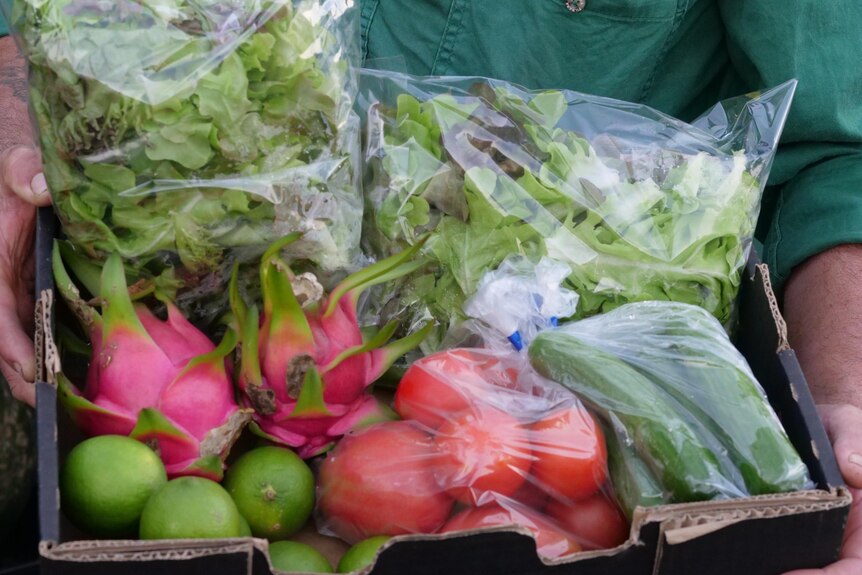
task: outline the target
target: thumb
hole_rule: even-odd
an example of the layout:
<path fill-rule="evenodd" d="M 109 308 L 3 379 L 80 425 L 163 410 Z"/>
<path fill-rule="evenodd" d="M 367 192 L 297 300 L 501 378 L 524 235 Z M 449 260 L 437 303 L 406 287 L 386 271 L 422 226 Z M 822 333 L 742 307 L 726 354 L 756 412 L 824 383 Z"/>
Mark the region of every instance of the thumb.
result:
<path fill-rule="evenodd" d="M 819 411 L 828 435 L 829 435 L 840 469 L 845 480 L 850 487 L 862 490 L 862 410 L 849 404 L 837 405 L 818 405 Z"/>
<path fill-rule="evenodd" d="M 18 314 L 15 296 L 8 286 L 0 284 L 0 371 L 6 379 L 15 397 L 32 404 L 34 399 L 35 359 L 34 346 L 31 340 L 24 331 Z"/>
<path fill-rule="evenodd" d="M 42 171 L 40 154 L 33 147 L 17 146 L 7 150 L 0 155 L 0 188 L 5 185 L 14 192 L 19 198 L 35 206 L 45 206 L 50 205 L 51 199 L 45 177 Z"/>

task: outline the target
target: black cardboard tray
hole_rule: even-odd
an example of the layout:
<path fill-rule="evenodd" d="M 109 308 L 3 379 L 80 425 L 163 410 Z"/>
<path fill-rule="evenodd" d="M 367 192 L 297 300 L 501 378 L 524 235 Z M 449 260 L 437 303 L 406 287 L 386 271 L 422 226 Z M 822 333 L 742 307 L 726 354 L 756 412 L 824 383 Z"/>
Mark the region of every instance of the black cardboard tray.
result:
<path fill-rule="evenodd" d="M 739 349 L 743 352 L 808 467 L 817 488 L 813 491 L 708 503 L 664 506 L 637 513 L 629 542 L 614 550 L 584 553 L 550 566 L 538 558 L 532 538 L 510 531 L 485 532 L 472 535 L 398 537 L 384 547 L 371 573 L 375 575 L 466 575 L 476 573 L 510 575 L 779 575 L 790 569 L 826 566 L 837 558 L 851 502 L 804 377 L 792 349 L 787 345 L 786 330 L 769 283 L 768 270 L 753 258 L 746 269 L 740 299 Z M 37 353 L 41 360 L 37 390 L 38 459 L 41 573 L 48 575 L 95 575 L 180 574 L 263 575 L 271 573 L 264 540 L 122 541 L 75 540 L 75 535 L 61 519 L 58 485 L 58 465 L 73 433 L 67 420 L 58 410 L 51 366 L 57 361 L 51 335 L 53 324 L 53 296 L 50 257 L 56 223 L 51 209 L 41 209 L 37 233 Z"/>

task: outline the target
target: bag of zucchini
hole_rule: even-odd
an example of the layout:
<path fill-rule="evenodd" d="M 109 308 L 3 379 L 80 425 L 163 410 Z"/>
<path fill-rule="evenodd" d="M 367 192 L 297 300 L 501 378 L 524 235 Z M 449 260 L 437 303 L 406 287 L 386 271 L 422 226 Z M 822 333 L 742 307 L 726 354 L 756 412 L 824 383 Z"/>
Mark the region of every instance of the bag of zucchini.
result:
<path fill-rule="evenodd" d="M 671 302 L 645 302 L 622 306 L 615 311 L 540 333 L 530 345 L 529 356 L 536 371 L 574 391 L 605 423 L 609 445 L 610 474 L 621 503 L 626 510 L 666 502 L 685 502 L 795 491 L 813 487 L 807 469 L 786 434 L 744 358 L 732 344 L 719 322 L 701 307 Z"/>

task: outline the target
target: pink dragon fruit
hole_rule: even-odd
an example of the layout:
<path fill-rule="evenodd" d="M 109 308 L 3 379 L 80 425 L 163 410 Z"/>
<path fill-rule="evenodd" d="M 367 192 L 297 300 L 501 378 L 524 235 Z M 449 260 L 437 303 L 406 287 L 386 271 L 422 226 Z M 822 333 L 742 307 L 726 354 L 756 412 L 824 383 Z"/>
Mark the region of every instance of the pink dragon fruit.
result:
<path fill-rule="evenodd" d="M 54 270 L 58 288 L 89 332 L 93 353 L 88 372 L 85 391 L 82 395 L 63 374 L 58 374 L 60 397 L 81 429 L 88 435 L 117 434 L 131 436 L 152 446 L 161 456 L 169 476 L 196 475 L 220 481 L 228 451 L 250 418 L 250 409 L 240 409 L 235 400 L 232 380 L 225 361 L 236 345 L 236 333 L 229 330 L 218 347 L 192 325 L 170 301 L 164 300 L 168 313 L 167 321 L 161 321 L 142 304 L 133 304 L 128 291 L 121 257 L 116 254 L 109 257 L 102 271 L 101 284 L 102 316 L 85 303 L 63 267 L 59 251 L 55 245 Z"/>
<path fill-rule="evenodd" d="M 411 335 L 384 346 L 397 329 L 397 321 L 388 324 L 372 337 L 364 341 L 356 315 L 357 300 L 362 291 L 371 286 L 397 278 L 418 268 L 424 262 L 411 260 L 421 244 L 349 276 L 327 296 L 313 274 L 296 275 L 278 255 L 281 249 L 298 238 L 300 234 L 292 234 L 279 241 L 264 254 L 261 264 L 261 284 L 263 295 L 263 318 L 255 307 L 248 309 L 239 297 L 235 272 L 231 287 L 231 300 L 234 313 L 242 327 L 242 357 L 239 384 L 244 402 L 255 410 L 252 429 L 270 440 L 295 448 L 301 457 L 310 458 L 328 449 L 337 438 L 361 423 L 393 418 L 366 389 L 399 357 L 419 344 L 429 332 L 431 324 Z"/>

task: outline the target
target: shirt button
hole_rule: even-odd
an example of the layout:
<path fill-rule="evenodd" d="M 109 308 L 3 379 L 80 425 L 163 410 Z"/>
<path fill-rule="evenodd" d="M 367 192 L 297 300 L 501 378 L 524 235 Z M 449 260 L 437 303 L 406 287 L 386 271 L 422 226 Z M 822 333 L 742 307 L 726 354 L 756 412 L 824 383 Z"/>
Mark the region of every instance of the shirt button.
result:
<path fill-rule="evenodd" d="M 586 0 L 566 0 L 565 7 L 570 11 L 574 13 L 580 12 L 584 9 L 586 4 Z"/>

